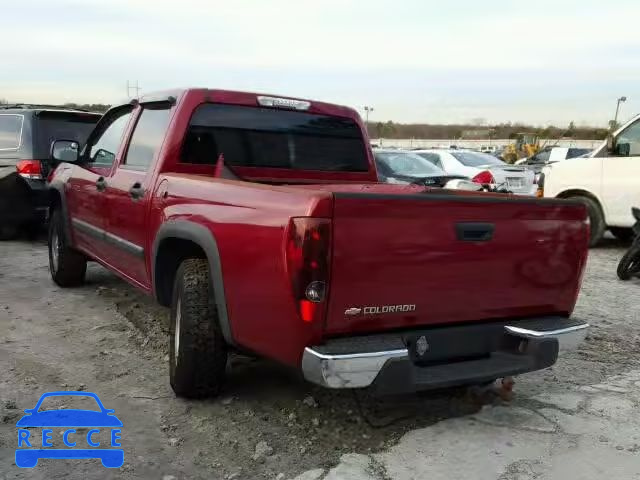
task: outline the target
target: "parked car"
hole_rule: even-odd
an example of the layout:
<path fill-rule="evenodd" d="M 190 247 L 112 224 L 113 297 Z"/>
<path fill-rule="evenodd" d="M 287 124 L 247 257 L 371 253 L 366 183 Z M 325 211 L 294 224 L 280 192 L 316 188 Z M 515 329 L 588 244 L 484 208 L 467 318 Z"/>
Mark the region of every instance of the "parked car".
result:
<path fill-rule="evenodd" d="M 456 179 L 467 179 L 469 178 L 461 175 L 448 175 L 445 171 L 413 152 L 399 150 L 381 149 L 374 149 L 374 155 L 378 177 L 381 182 L 399 184 L 416 184 L 430 186 L 443 187 L 450 181 Z"/>
<path fill-rule="evenodd" d="M 414 152 L 436 165 L 451 175 L 462 175 L 471 178 L 473 182 L 484 184 L 493 184 L 506 187 L 514 193 L 522 195 L 535 195 L 536 187 L 534 183 L 534 174 L 526 168 L 507 164 L 494 156 L 485 153 L 463 150 L 432 150 L 421 150 Z"/>
<path fill-rule="evenodd" d="M 525 165 L 532 169 L 536 174 L 540 173 L 545 165 L 551 163 L 564 160 L 571 158 L 582 157 L 587 156 L 592 150 L 587 148 L 565 147 L 546 147 L 531 157 L 519 160 L 514 164 L 519 165 Z"/>
<path fill-rule="evenodd" d="M 56 107 L 24 105 L 0 105 L 0 240 L 13 238 L 21 228 L 39 228 L 43 223 L 48 205 L 45 179 L 48 172 L 48 161 L 52 139 L 65 138 L 83 142 L 100 118 L 99 114 Z"/>
<path fill-rule="evenodd" d="M 583 203 L 588 208 L 591 234 L 590 244 L 594 247 L 601 241 L 607 229 L 615 236 L 626 241 L 633 237 L 632 228 L 635 222 L 631 208 L 640 204 L 640 114 L 624 125 L 612 135 L 610 139 L 586 157 L 574 158 L 544 166 L 539 183 L 538 195 L 553 198 L 570 198 Z"/>
<path fill-rule="evenodd" d="M 67 155 L 78 150 L 75 142 L 61 139 L 52 148 L 53 159 L 62 161 L 51 177 L 52 199 L 48 246 L 52 281 L 65 288 L 84 281 L 87 261 L 95 260 L 170 308 L 169 378 L 176 395 L 193 397 L 215 394 L 223 384 L 229 350 L 249 352 L 301 369 L 307 380 L 332 389 L 370 387 L 386 393 L 485 382 L 501 377 L 545 368 L 555 363 L 560 346 L 570 348 L 584 336 L 588 324 L 571 319 L 587 255 L 587 228 L 585 207 L 571 202 L 433 189 L 380 183 L 363 123 L 354 109 L 313 101 L 217 90 L 192 89 L 144 96 L 134 104 L 118 105 L 106 113 L 74 159 Z"/>

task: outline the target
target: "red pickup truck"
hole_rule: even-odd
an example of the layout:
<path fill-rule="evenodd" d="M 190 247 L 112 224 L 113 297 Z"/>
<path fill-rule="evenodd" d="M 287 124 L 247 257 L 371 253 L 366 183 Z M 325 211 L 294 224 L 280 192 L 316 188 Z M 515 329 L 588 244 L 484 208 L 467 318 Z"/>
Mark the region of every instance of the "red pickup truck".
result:
<path fill-rule="evenodd" d="M 371 387 L 383 393 L 487 382 L 500 377 L 542 369 L 555 363 L 560 347 L 573 346 L 585 335 L 587 324 L 571 319 L 587 257 L 588 227 L 584 206 L 563 200 L 530 198 L 409 186 L 377 184 L 376 169 L 363 124 L 355 110 L 319 102 L 220 90 L 190 89 L 146 96 L 107 111 L 81 149 L 74 141 L 58 140 L 52 144 L 52 160 L 61 162 L 50 178 L 51 214 L 49 237 L 50 268 L 53 281 L 66 288 L 83 282 L 88 260 L 96 261 L 170 308 L 170 382 L 177 395 L 192 397 L 215 394 L 223 383 L 228 352 L 234 350 L 267 357 L 301 369 L 307 380 L 331 388 Z"/>

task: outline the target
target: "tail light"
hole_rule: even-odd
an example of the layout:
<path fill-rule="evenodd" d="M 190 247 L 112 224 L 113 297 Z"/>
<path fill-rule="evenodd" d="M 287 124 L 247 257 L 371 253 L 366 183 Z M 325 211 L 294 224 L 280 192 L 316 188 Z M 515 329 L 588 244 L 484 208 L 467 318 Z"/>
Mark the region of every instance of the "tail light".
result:
<path fill-rule="evenodd" d="M 493 184 L 495 183 L 495 179 L 490 171 L 482 171 L 472 178 L 472 181 L 475 183 L 484 184 L 482 185 L 489 184 Z"/>
<path fill-rule="evenodd" d="M 41 162 L 37 160 L 22 160 L 16 163 L 16 168 L 19 175 L 25 178 L 34 179 L 42 179 L 42 169 Z"/>
<path fill-rule="evenodd" d="M 308 323 L 319 321 L 323 319 L 326 307 L 326 301 L 329 277 L 331 230 L 331 219 L 304 217 L 291 218 L 287 237 L 286 254 L 287 268 L 291 283 L 294 298 L 302 321 Z"/>

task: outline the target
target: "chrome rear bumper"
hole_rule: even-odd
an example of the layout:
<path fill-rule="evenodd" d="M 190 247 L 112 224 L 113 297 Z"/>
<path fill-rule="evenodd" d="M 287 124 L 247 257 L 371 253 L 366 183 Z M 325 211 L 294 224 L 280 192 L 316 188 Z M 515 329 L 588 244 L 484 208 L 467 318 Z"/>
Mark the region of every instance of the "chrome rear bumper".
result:
<path fill-rule="evenodd" d="M 544 330 L 540 329 L 533 329 L 514 326 L 505 326 L 505 330 L 512 335 L 527 339 L 546 339 L 550 338 L 558 340 L 559 346 L 559 350 L 562 351 L 574 350 L 585 338 L 589 324 L 583 323 L 564 328 Z"/>
<path fill-rule="evenodd" d="M 387 362 L 393 359 L 409 359 L 408 349 L 402 349 L 386 351 L 331 355 L 321 353 L 307 347 L 304 352 L 302 362 L 302 368 L 305 378 L 309 381 L 330 388 L 361 388 L 369 386 L 375 379 L 380 371 Z"/>
<path fill-rule="evenodd" d="M 510 350 L 499 349 L 486 352 L 487 358 L 468 361 L 458 361 L 467 353 L 458 349 L 459 340 L 466 331 L 458 332 L 445 341 L 444 345 L 452 361 L 448 363 L 440 358 L 436 364 L 421 366 L 407 345 L 399 337 L 392 341 L 389 349 L 359 351 L 358 337 L 354 337 L 353 351 L 345 351 L 344 339 L 338 353 L 324 346 L 305 348 L 302 359 L 302 370 L 305 378 L 309 381 L 328 388 L 362 388 L 371 386 L 375 381 L 393 384 L 400 371 L 413 370 L 407 377 L 415 384 L 420 383 L 424 389 L 460 383 L 471 383 L 487 378 L 528 372 L 548 367 L 556 361 L 558 352 L 576 348 L 586 335 L 589 324 L 566 320 L 564 324 L 550 319 L 516 322 L 512 325 L 488 325 L 487 330 L 492 329 L 488 336 L 496 344 L 510 344 Z M 410 336 L 424 336 L 429 339 L 434 330 L 424 330 L 416 332 L 405 332 L 404 340 Z M 557 340 L 557 348 L 548 340 Z M 527 340 L 524 344 L 512 338 Z M 468 334 L 473 335 L 475 331 L 469 330 Z M 545 344 L 545 348 L 539 348 L 540 344 Z M 477 325 L 473 329 L 483 328 Z M 379 375 L 385 369 L 385 375 Z M 436 337 L 439 342 L 443 337 Z M 428 353 L 424 360 L 429 360 Z M 467 327 L 450 327 L 462 329 Z"/>

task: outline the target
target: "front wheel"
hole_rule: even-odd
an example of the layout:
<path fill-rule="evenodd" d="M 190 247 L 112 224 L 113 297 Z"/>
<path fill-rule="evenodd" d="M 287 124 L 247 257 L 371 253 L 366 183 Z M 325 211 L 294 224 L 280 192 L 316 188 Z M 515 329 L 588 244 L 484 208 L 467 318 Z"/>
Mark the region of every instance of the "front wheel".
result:
<path fill-rule="evenodd" d="M 617 268 L 617 274 L 620 279 L 625 281 L 640 273 L 640 244 L 636 243 L 627 251 L 620 261 Z"/>
<path fill-rule="evenodd" d="M 69 287 L 81 285 L 84 281 L 86 273 L 87 263 L 86 257 L 81 253 L 71 247 L 68 243 L 64 229 L 64 221 L 60 210 L 55 210 L 52 215 L 50 221 L 48 235 L 48 245 L 50 273 L 53 280 L 56 284 L 62 287 Z"/>
<path fill-rule="evenodd" d="M 170 343 L 169 347 L 170 383 L 176 395 L 189 398 L 200 398 L 216 395 L 220 390 L 224 379 L 227 360 L 227 347 L 219 326 L 217 307 L 214 298 L 213 285 L 210 278 L 208 262 L 204 259 L 187 259 L 182 262 L 177 271 L 174 283 L 170 321 Z"/>

